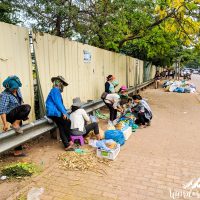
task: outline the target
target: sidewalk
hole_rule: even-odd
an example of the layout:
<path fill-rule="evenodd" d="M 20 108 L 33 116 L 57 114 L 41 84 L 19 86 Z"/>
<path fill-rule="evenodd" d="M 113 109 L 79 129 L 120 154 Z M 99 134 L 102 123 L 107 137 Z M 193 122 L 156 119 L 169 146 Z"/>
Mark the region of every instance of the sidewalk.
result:
<path fill-rule="evenodd" d="M 27 185 L 11 196 L 8 200 L 13 200 L 22 194 L 26 194 L 29 189 L 33 187 L 42 187 L 46 190 L 40 199 L 47 200 L 102 200 L 106 199 L 113 200 L 159 200 L 164 199 L 168 200 L 173 199 L 174 191 L 184 191 L 182 185 L 188 183 L 192 178 L 198 179 L 200 174 L 200 160 L 199 156 L 200 150 L 200 121 L 200 105 L 194 94 L 188 94 L 166 93 L 160 89 L 156 90 L 152 89 L 147 89 L 141 94 L 148 99 L 153 111 L 154 117 L 153 116 L 152 126 L 145 129 L 137 130 L 126 143 L 122 148 L 116 160 L 112 162 L 112 166 L 107 171 L 107 175 L 103 175 L 90 172 L 83 173 L 81 172 L 68 171 L 60 169 L 57 161 L 41 174 L 37 177 L 31 179 Z M 184 198 L 182 195 L 180 199 L 198 199 L 193 197 Z"/>

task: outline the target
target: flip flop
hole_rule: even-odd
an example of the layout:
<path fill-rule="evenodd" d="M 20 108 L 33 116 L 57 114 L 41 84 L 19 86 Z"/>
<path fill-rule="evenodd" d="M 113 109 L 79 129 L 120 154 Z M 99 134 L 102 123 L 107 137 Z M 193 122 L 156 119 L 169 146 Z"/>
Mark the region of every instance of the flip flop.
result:
<path fill-rule="evenodd" d="M 144 125 L 142 126 L 140 126 L 139 129 L 143 129 L 147 127 Z"/>
<path fill-rule="evenodd" d="M 28 156 L 24 153 L 20 153 L 22 154 L 14 155 L 14 157 L 24 157 Z"/>
<path fill-rule="evenodd" d="M 16 128 L 11 125 L 10 127 L 15 130 L 16 133 L 18 134 L 22 134 L 23 133 L 23 129 L 22 131 L 21 127 Z"/>
<path fill-rule="evenodd" d="M 75 149 L 71 147 L 72 148 L 65 149 L 65 151 L 75 151 Z"/>

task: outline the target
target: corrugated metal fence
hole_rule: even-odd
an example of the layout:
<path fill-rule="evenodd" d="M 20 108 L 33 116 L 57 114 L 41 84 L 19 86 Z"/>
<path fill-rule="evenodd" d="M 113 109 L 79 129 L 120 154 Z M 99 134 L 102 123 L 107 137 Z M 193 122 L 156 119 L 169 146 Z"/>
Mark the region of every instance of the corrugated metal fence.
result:
<path fill-rule="evenodd" d="M 70 106 L 73 98 L 79 96 L 84 101 L 98 99 L 103 91 L 104 87 L 105 77 L 110 74 L 114 74 L 121 85 L 134 86 L 137 84 L 141 84 L 144 80 L 143 67 L 143 61 L 120 54 L 101 49 L 84 44 L 83 44 L 47 34 L 37 33 L 33 35 L 34 47 L 36 55 L 37 64 L 39 72 L 42 88 L 44 98 L 46 98 L 51 87 L 50 77 L 59 75 L 63 75 L 69 83 L 69 85 L 66 89 L 66 93 L 64 93 L 64 101 L 67 106 Z M 152 65 L 149 73 L 148 80 L 152 78 L 156 68 Z M 91 58 L 86 62 L 84 58 L 86 51 Z"/>
<path fill-rule="evenodd" d="M 43 96 L 45 100 L 52 86 L 50 78 L 54 76 L 61 75 L 68 81 L 69 85 L 65 90 L 63 94 L 64 103 L 69 107 L 71 104 L 73 98 L 79 96 L 83 101 L 99 99 L 104 87 L 105 77 L 110 74 L 114 74 L 121 85 L 134 86 L 148 80 L 152 79 L 155 73 L 156 67 L 150 65 L 148 68 L 148 74 L 144 69 L 144 62 L 140 60 L 120 54 L 101 49 L 66 39 L 42 33 L 32 33 L 35 55 Z M 3 90 L 2 85 L 2 81 L 9 75 L 15 74 L 19 76 L 23 84 L 22 91 L 25 103 L 29 103 L 33 109 L 34 105 L 33 78 L 32 70 L 29 34 L 29 30 L 25 28 L 20 27 L 3 23 L 0 23 L 0 79 L 1 91 Z M 34 118 L 34 113 L 32 108 L 31 119 L 32 121 Z M 146 73 L 146 77 L 144 80 L 144 73 Z"/>
<path fill-rule="evenodd" d="M 29 33 L 28 29 L 23 28 L 16 26 L 11 25 L 4 23 L 0 23 L 0 92 L 4 90 L 2 84 L 3 80 L 10 75 L 15 75 L 19 76 L 21 80 L 23 85 L 22 90 L 24 101 L 26 103 L 30 104 L 33 109 L 34 105 L 33 79 L 30 48 L 29 39 Z M 34 118 L 34 113 L 32 108 L 32 111 L 29 117 L 30 117 L 31 122 Z"/>

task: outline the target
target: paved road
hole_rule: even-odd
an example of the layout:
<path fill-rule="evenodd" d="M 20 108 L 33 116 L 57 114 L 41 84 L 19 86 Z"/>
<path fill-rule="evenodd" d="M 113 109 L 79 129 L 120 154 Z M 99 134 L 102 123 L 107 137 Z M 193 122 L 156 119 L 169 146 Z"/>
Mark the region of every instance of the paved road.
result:
<path fill-rule="evenodd" d="M 169 200 L 179 196 L 179 199 L 197 199 L 198 192 L 194 193 L 192 197 L 185 195 L 191 195 L 191 193 L 186 193 L 189 189 L 183 189 L 183 185 L 192 179 L 196 179 L 200 177 L 200 119 L 200 104 L 195 94 L 186 94 L 166 93 L 161 89 L 157 90 L 153 89 L 148 89 L 141 94 L 148 99 L 153 111 L 154 116 L 152 126 L 145 129 L 139 130 L 133 135 L 122 148 L 120 154 L 116 160 L 108 170 L 106 176 L 104 176 L 90 172 L 85 173 L 68 171 L 64 171 L 59 168 L 56 160 L 39 176 L 21 184 L 24 187 L 7 199 L 14 199 L 21 194 L 26 194 L 31 187 L 45 187 L 45 192 L 40 198 L 46 200 L 91 200 L 95 199 L 102 200 L 106 199 L 115 200 L 159 200 L 164 199 Z M 200 89 L 200 76 L 194 76 L 193 79 Z"/>

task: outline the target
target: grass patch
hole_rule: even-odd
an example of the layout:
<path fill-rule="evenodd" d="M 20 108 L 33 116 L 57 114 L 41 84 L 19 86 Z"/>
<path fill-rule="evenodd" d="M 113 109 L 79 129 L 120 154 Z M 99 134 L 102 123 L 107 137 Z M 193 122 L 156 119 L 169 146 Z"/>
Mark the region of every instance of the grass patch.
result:
<path fill-rule="evenodd" d="M 13 163 L 6 166 L 1 169 L 1 175 L 2 175 L 6 176 L 10 178 L 29 177 L 36 173 L 39 173 L 40 171 L 40 170 L 35 164 L 31 163 L 24 162 L 21 162 L 17 163 Z"/>
<path fill-rule="evenodd" d="M 21 195 L 16 199 L 19 200 L 27 200 L 27 197 L 25 195 Z"/>

